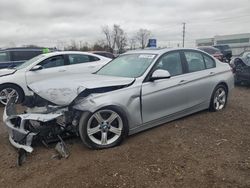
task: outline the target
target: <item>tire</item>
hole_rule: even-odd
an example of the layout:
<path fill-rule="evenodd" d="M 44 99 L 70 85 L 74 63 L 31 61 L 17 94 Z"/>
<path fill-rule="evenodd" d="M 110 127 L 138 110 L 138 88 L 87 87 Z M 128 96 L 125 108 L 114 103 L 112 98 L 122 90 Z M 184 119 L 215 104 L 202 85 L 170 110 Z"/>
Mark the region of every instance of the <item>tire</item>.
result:
<path fill-rule="evenodd" d="M 119 145 L 124 139 L 127 136 L 128 132 L 128 126 L 126 118 L 122 115 L 121 111 L 116 108 L 112 107 L 106 107 L 101 109 L 100 109 L 93 113 L 86 112 L 82 114 L 79 124 L 79 133 L 82 140 L 85 145 L 90 148 L 95 149 L 104 149 L 113 147 Z M 108 121 L 110 120 L 111 122 Z"/>
<path fill-rule="evenodd" d="M 227 104 L 227 100 L 228 92 L 226 86 L 222 84 L 220 84 L 216 86 L 214 90 L 211 98 L 209 110 L 213 112 L 219 111 L 225 108 L 226 104 Z"/>
<path fill-rule="evenodd" d="M 16 98 L 16 103 L 20 103 L 22 102 L 24 98 L 24 94 L 23 90 L 19 87 L 15 85 L 11 84 L 5 84 L 1 86 L 0 87 L 0 104 L 4 105 L 4 107 L 7 103 L 10 96 L 15 96 Z"/>

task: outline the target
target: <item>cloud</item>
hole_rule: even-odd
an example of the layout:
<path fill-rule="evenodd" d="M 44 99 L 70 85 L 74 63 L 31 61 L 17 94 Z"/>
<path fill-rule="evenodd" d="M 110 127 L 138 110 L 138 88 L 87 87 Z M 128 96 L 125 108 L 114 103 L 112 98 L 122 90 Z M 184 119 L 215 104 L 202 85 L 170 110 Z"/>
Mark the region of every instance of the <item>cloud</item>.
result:
<path fill-rule="evenodd" d="M 158 42 L 161 46 L 177 45 L 177 43 L 181 43 L 182 35 L 182 23 L 186 21 L 186 40 L 188 45 L 193 46 L 196 38 L 211 37 L 215 35 L 242 33 L 250 32 L 249 17 L 250 19 L 250 4 L 249 0 L 243 0 L 236 2 L 232 0 L 220 0 L 222 1 L 212 0 L 208 1 L 204 0 L 190 0 L 186 1 L 176 0 L 128 0 L 124 1 L 118 0 L 94 0 L 90 1 L 84 0 L 35 0 L 11 0 L 1 0 L 0 5 L 0 22 L 1 26 L 0 35 L 0 48 L 14 43 L 18 46 L 29 44 L 33 44 L 50 46 L 54 46 L 59 42 L 67 42 L 72 39 L 92 43 L 104 37 L 101 32 L 101 26 L 108 25 L 119 24 L 127 32 L 128 36 L 133 36 L 139 28 L 144 28 L 150 30 L 154 38 L 157 38 Z"/>

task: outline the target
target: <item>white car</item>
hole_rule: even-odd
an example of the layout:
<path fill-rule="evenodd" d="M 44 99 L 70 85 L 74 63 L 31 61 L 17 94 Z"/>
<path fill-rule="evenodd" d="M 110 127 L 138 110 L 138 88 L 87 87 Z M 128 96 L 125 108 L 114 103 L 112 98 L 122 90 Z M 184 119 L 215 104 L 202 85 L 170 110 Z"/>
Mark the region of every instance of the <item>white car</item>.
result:
<path fill-rule="evenodd" d="M 101 56 L 94 54 L 83 52 L 64 51 L 62 52 L 55 52 L 44 54 L 39 55 L 14 68 L 6 69 L 0 69 L 0 102 L 5 106 L 10 96 L 17 96 L 17 102 L 22 102 L 25 95 L 32 95 L 32 92 L 28 89 L 27 85 L 32 83 L 38 81 L 49 78 L 65 75 L 77 73 L 92 73 L 96 71 L 109 62 L 112 59 Z"/>

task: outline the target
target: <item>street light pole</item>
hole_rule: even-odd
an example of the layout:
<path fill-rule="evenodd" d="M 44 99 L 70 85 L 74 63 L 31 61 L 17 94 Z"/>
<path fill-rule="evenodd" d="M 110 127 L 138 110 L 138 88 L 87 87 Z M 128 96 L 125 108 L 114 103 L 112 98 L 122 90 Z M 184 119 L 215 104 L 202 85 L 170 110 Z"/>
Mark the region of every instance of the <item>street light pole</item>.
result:
<path fill-rule="evenodd" d="M 185 27 L 186 23 L 184 21 L 183 26 L 183 38 L 182 45 L 184 49 L 185 43 L 184 45 L 185 41 Z"/>

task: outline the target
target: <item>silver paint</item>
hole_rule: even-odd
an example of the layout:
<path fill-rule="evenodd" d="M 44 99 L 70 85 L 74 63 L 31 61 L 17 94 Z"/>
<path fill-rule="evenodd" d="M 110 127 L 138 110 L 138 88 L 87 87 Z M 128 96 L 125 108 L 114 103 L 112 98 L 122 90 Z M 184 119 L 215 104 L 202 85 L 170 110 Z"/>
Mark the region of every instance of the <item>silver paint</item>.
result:
<path fill-rule="evenodd" d="M 228 89 L 228 95 L 234 86 L 233 76 L 229 64 L 224 64 L 213 58 L 216 63 L 216 68 L 207 69 L 200 71 L 184 74 L 165 79 L 143 82 L 159 57 L 165 53 L 173 51 L 169 49 L 163 50 L 148 50 L 127 52 L 127 54 L 133 53 L 154 54 L 158 56 L 143 75 L 137 78 L 132 78 L 114 77 L 98 75 L 72 75 L 59 78 L 44 82 L 43 81 L 34 83 L 29 86 L 34 92 L 43 98 L 60 106 L 66 106 L 70 104 L 72 108 L 81 111 L 82 113 L 89 112 L 94 113 L 102 108 L 109 106 L 114 106 L 120 109 L 124 117 L 128 120 L 129 134 L 133 134 L 138 132 L 163 123 L 168 122 L 187 115 L 209 108 L 211 98 L 213 91 L 218 84 L 225 84 Z M 95 89 L 114 86 L 125 86 L 121 88 L 102 93 L 95 93 Z M 80 95 L 84 93 L 87 89 L 91 89 L 92 93 L 84 97 Z M 50 116 L 50 114 L 44 114 L 44 116 Z"/>

